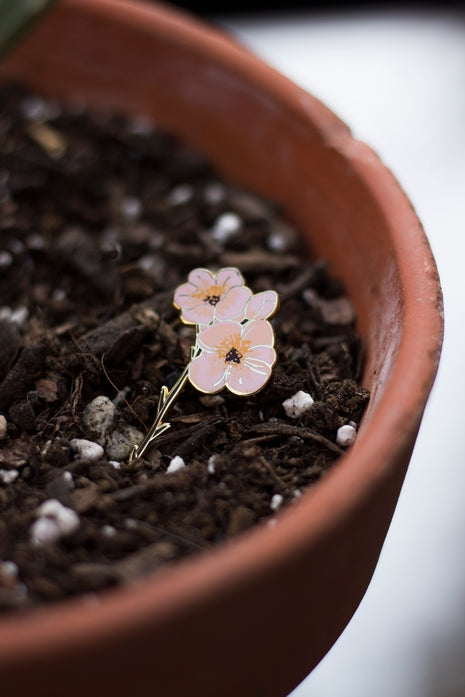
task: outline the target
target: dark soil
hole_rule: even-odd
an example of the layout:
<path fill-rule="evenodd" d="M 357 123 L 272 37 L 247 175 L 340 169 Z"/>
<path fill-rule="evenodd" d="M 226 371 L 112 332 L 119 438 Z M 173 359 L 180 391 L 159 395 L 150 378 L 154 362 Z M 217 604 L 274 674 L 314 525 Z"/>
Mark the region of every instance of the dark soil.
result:
<path fill-rule="evenodd" d="M 0 90 L 0 608 L 8 612 L 122 583 L 217 543 L 275 515 L 276 509 L 291 503 L 333 465 L 342 451 L 336 440 L 337 428 L 349 422 L 359 423 L 368 395 L 359 385 L 361 355 L 352 310 L 339 283 L 328 276 L 324 261 L 308 262 L 296 232 L 282 217 L 278 206 L 224 182 L 200 156 L 140 120 L 86 113 L 47 102 L 11 86 Z M 275 288 L 281 296 L 281 309 L 272 321 L 277 337 L 278 362 L 268 385 L 255 396 L 243 399 L 227 392 L 212 396 L 200 394 L 188 385 L 168 417 L 173 427 L 141 458 L 128 465 L 127 457 L 135 438 L 152 422 L 161 386 L 172 385 L 188 361 L 193 331 L 182 324 L 172 302 L 173 291 L 196 265 L 211 268 L 237 266 L 254 292 Z M 38 507 L 52 498 L 75 512 L 73 529 L 49 544 L 37 539 Z M 105 395 L 116 407 L 113 420 L 100 429 L 84 418 L 84 409 L 95 397 Z M 313 396 L 315 403 L 298 421 L 286 416 L 281 403 L 301 389 Z M 240 228 L 225 241 L 216 230 L 223 213 L 237 214 Z M 77 438 L 100 443 L 106 452 L 88 457 L 70 444 Z M 165 471 L 177 454 L 187 466 L 171 474 Z"/>

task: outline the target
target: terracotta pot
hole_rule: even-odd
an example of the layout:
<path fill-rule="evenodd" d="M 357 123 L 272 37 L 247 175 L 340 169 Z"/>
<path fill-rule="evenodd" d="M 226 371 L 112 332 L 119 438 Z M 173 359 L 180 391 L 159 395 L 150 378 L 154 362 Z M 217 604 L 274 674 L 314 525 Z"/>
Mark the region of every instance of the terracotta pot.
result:
<path fill-rule="evenodd" d="M 226 37 L 181 14 L 155 6 L 108 0 L 73 0 L 62 2 L 1 70 L 4 78 L 19 78 L 50 96 L 81 98 L 93 106 L 147 114 L 204 152 L 227 176 L 283 204 L 288 215 L 299 227 L 313 255 L 330 260 L 331 273 L 342 280 L 355 306 L 366 357 L 364 383 L 373 394 L 355 445 L 322 482 L 279 516 L 276 527 L 262 526 L 233 541 L 128 587 L 101 594 L 98 605 L 81 598 L 0 620 L 0 684 L 4 695 L 38 696 L 192 696 L 284 695 L 296 686 L 329 649 L 357 608 L 372 575 L 396 502 L 437 366 L 442 336 L 441 295 L 435 265 L 418 219 L 395 179 L 368 147 L 352 138 L 348 128 L 320 103 Z"/>

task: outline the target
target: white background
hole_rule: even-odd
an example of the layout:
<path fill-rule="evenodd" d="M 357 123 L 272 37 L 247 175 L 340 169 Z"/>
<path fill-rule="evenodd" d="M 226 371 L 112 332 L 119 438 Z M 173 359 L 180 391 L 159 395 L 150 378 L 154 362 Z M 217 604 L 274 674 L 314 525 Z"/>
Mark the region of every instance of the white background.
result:
<path fill-rule="evenodd" d="M 292 697 L 465 697 L 465 401 L 464 396 L 465 315 L 465 16 L 448 12 L 367 11 L 324 14 L 307 13 L 223 18 L 218 21 L 256 53 L 319 98 L 351 127 L 356 137 L 370 144 L 394 173 L 412 201 L 426 230 L 439 268 L 445 298 L 446 332 L 441 365 L 398 505 L 376 572 L 360 607 L 340 639 L 313 673 L 292 693 Z"/>

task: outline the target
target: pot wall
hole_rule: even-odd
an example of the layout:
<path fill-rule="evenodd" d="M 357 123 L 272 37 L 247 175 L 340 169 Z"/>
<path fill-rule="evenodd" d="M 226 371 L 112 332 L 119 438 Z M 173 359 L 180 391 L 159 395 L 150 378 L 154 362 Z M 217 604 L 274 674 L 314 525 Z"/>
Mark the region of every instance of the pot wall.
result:
<path fill-rule="evenodd" d="M 61 3 L 2 70 L 4 77 L 13 76 L 52 96 L 82 99 L 91 106 L 147 114 L 204 152 L 227 176 L 282 203 L 289 217 L 299 226 L 313 254 L 330 260 L 331 272 L 343 281 L 356 309 L 367 358 L 364 381 L 373 393 L 357 444 L 324 481 L 281 516 L 275 529 L 258 529 L 231 544 L 140 583 L 138 593 L 127 589 L 108 593 L 93 610 L 78 600 L 27 617 L 0 622 L 0 681 L 15 694 L 58 696 L 68 684 L 67 697 L 84 692 L 90 697 L 108 690 L 114 695 L 261 695 L 286 695 L 324 655 L 353 614 L 369 582 L 394 509 L 437 364 L 441 340 L 440 293 L 435 267 L 419 222 L 398 184 L 370 149 L 352 139 L 347 127 L 321 104 L 234 43 L 176 13 L 134 3 L 105 0 L 72 0 Z"/>

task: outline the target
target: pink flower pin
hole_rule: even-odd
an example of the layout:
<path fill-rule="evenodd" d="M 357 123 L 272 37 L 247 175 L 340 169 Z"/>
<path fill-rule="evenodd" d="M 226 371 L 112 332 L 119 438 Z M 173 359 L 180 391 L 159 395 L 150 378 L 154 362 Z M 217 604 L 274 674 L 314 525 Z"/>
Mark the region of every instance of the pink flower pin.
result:
<path fill-rule="evenodd" d="M 234 268 L 224 268 L 215 273 L 203 268 L 197 268 L 190 272 L 187 282 L 178 287 L 174 296 L 174 305 L 181 310 L 181 318 L 184 323 L 205 326 L 217 320 L 242 319 L 246 305 L 252 295 L 251 290 L 244 285 L 244 279 L 238 270 Z"/>
<path fill-rule="evenodd" d="M 230 320 L 217 323 L 201 331 L 198 337 L 198 345 L 202 352 L 191 361 L 189 368 L 189 381 L 200 391 L 206 393 L 215 393 L 225 387 L 237 395 L 248 395 L 256 393 L 264 386 L 270 377 L 273 365 L 276 361 L 276 353 L 274 347 L 274 334 L 270 323 L 265 320 L 254 320 L 243 324 Z"/>
<path fill-rule="evenodd" d="M 250 320 L 267 319 L 276 313 L 279 305 L 279 299 L 278 295 L 275 291 L 269 290 L 254 294 L 247 303 L 244 312 L 244 318 Z"/>
<path fill-rule="evenodd" d="M 224 388 L 239 396 L 251 395 L 261 390 L 269 379 L 277 357 L 274 345 L 275 338 L 272 326 L 268 320 L 278 309 L 279 299 L 275 291 L 263 291 L 253 295 L 251 290 L 245 285 L 241 274 L 236 268 L 224 268 L 215 273 L 203 268 L 197 268 L 190 272 L 187 282 L 176 288 L 173 304 L 181 311 L 181 320 L 188 324 L 196 324 L 196 343 L 191 349 L 191 359 L 170 389 L 163 385 L 160 392 L 155 420 L 140 443 L 134 446 L 129 459 L 142 456 L 146 449 L 170 427 L 170 423 L 165 421 L 166 415 L 188 381 L 202 393 L 213 394 Z"/>

